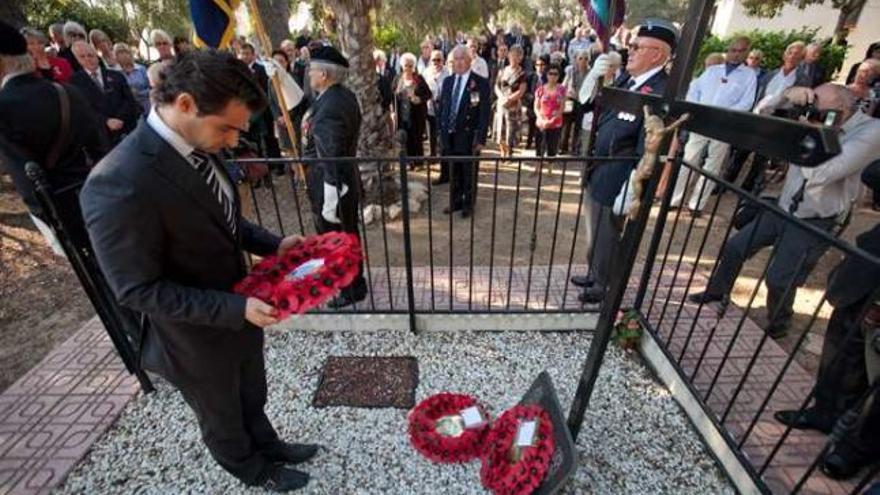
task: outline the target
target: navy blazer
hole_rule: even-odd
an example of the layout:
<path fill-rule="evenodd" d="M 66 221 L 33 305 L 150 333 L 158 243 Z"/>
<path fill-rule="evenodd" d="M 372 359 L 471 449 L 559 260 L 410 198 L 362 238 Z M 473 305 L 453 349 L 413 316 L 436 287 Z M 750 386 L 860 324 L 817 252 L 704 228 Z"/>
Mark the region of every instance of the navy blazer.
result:
<path fill-rule="evenodd" d="M 462 93 L 454 123 L 449 122 L 449 115 L 452 110 L 453 90 L 456 78 L 455 73 L 444 79 L 436 116 L 439 124 L 441 145 L 444 153 L 455 153 L 461 155 L 471 154 L 475 144 L 485 145 L 490 115 L 490 94 L 488 80 L 472 72 L 465 83 L 465 88 Z"/>
<path fill-rule="evenodd" d="M 599 157 L 631 156 L 640 157 L 644 151 L 643 113 L 631 114 L 612 109 L 605 111 L 599 116 L 594 156 Z M 637 163 L 637 159 L 608 161 L 594 163 L 591 175 L 585 178 L 589 185 L 592 198 L 599 203 L 610 207 Z M 661 95 L 664 91 L 669 76 L 662 70 L 649 79 L 639 88 L 640 92 L 647 92 Z M 623 87 L 629 79 L 629 75 L 624 75 L 615 82 L 615 87 Z"/>
<path fill-rule="evenodd" d="M 101 68 L 103 84 L 103 92 L 94 82 L 85 70 L 75 72 L 71 78 L 70 83 L 78 87 L 89 102 L 96 113 L 102 117 L 104 122 L 111 117 L 123 121 L 124 125 L 120 131 L 108 132 L 114 142 L 118 141 L 125 134 L 132 132 L 136 126 L 141 112 L 141 107 L 134 98 L 125 76 L 122 72 L 110 69 Z"/>

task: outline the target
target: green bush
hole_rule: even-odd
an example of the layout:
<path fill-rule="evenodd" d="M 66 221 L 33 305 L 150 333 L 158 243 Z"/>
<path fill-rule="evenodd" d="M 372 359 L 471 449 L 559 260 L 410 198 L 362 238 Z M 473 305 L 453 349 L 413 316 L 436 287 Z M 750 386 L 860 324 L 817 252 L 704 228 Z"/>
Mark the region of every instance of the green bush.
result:
<path fill-rule="evenodd" d="M 783 31 L 768 31 L 754 30 L 736 33 L 730 37 L 720 38 L 714 35 L 706 38 L 702 45 L 697 63 L 695 67 L 695 76 L 700 74 L 703 69 L 703 61 L 707 55 L 713 52 L 725 52 L 727 46 L 734 37 L 742 35 L 748 36 L 752 42 L 752 49 L 760 49 L 764 54 L 763 67 L 769 70 L 775 69 L 781 65 L 783 53 L 788 45 L 795 41 L 802 41 L 806 43 L 819 42 L 823 45 L 823 49 L 820 62 L 825 67 L 829 78 L 840 69 L 845 59 L 846 53 L 846 47 L 832 44 L 830 38 L 819 39 L 817 35 L 819 29 L 802 28 L 801 30 Z"/>
<path fill-rule="evenodd" d="M 24 11 L 29 25 L 43 31 L 48 37 L 48 28 L 52 23 L 73 20 L 83 25 L 87 31 L 98 28 L 106 32 L 113 41 L 130 40 L 130 33 L 127 22 L 117 9 L 106 6 L 94 6 L 79 0 L 30 0 L 24 3 Z"/>

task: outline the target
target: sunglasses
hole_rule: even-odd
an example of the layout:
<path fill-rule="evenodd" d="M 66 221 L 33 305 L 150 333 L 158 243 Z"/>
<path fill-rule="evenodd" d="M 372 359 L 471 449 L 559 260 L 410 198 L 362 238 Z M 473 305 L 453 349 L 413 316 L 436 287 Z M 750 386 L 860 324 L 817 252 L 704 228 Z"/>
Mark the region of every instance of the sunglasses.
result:
<path fill-rule="evenodd" d="M 442 59 L 438 58 L 435 58 L 430 60 L 433 62 L 442 62 Z"/>

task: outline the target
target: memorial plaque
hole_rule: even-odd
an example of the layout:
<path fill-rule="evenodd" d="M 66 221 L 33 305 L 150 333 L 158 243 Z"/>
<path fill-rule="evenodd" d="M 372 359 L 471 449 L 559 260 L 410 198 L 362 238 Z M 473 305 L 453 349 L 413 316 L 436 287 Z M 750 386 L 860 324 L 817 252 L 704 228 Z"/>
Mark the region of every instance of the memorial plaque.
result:
<path fill-rule="evenodd" d="M 389 408 L 411 409 L 415 404 L 415 390 L 418 384 L 418 363 L 415 357 L 368 357 L 330 356 L 325 363 L 313 401 L 313 406 L 317 408 L 323 407 L 340 406 L 371 408 Z"/>
<path fill-rule="evenodd" d="M 555 439 L 555 449 L 545 480 L 532 494 L 538 495 L 546 495 L 555 493 L 561 489 L 577 467 L 575 445 L 566 422 L 566 418 L 562 411 L 556 392 L 549 374 L 545 371 L 540 373 L 520 402 L 521 405 L 537 404 L 544 408 L 549 414 L 552 422 Z"/>

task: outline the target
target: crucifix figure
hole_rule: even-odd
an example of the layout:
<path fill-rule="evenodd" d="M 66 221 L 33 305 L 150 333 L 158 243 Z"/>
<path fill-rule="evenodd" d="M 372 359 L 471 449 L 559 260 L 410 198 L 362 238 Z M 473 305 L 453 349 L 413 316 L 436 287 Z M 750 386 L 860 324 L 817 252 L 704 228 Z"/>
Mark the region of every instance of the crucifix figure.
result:
<path fill-rule="evenodd" d="M 633 174 L 633 201 L 629 209 L 628 218 L 634 221 L 641 206 L 641 200 L 645 182 L 650 179 L 659 157 L 661 146 L 667 134 L 676 130 L 689 118 L 689 114 L 685 114 L 678 118 L 673 124 L 666 126 L 662 118 L 652 114 L 649 107 L 644 106 L 644 124 L 645 140 L 644 153 Z"/>

